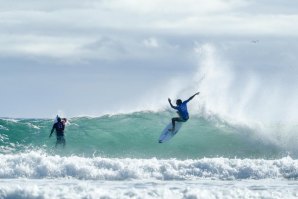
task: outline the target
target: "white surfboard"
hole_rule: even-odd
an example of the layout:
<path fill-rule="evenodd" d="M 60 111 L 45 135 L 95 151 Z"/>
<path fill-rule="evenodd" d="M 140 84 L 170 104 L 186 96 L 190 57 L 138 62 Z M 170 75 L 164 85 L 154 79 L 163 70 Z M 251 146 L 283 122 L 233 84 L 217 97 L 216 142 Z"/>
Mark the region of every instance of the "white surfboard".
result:
<path fill-rule="evenodd" d="M 58 115 L 57 115 L 54 120 L 54 124 L 58 122 Z"/>
<path fill-rule="evenodd" d="M 169 140 L 176 135 L 182 126 L 182 122 L 175 122 L 175 131 L 173 132 L 168 130 L 172 128 L 172 122 L 168 124 L 162 132 L 159 138 L 159 143 L 161 143 L 165 142 Z"/>

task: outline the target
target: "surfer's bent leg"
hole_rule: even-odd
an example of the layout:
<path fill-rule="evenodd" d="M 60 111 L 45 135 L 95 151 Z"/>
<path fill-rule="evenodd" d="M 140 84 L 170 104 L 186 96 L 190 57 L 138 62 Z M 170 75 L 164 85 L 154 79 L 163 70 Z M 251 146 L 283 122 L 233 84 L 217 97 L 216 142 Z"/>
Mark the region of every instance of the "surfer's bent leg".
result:
<path fill-rule="evenodd" d="M 172 118 L 172 129 L 169 129 L 169 131 L 175 131 L 175 122 L 183 122 L 184 120 L 179 117 L 175 117 L 177 118 Z"/>
<path fill-rule="evenodd" d="M 58 144 L 62 144 L 64 149 L 66 143 L 65 140 L 64 135 L 60 135 L 56 137 L 58 138 L 57 139 L 55 147 L 59 146 L 58 145 Z"/>

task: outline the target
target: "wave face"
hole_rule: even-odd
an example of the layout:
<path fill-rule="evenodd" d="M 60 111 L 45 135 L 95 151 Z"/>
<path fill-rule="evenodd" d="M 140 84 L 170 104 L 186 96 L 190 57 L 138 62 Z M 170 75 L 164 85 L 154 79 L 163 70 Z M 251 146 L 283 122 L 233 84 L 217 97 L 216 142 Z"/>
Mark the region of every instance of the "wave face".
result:
<path fill-rule="evenodd" d="M 55 136 L 48 138 L 54 120 L 46 119 L 0 119 L 0 140 L 1 146 L 0 150 L 1 154 L 12 154 L 38 150 L 51 154 L 58 154 L 62 156 L 77 156 L 92 157 L 96 156 L 112 158 L 163 158 L 194 159 L 206 157 L 247 158 L 261 158 L 272 159 L 281 158 L 287 155 L 296 156 L 295 150 L 291 151 L 284 147 L 272 142 L 268 139 L 258 136 L 255 131 L 247 127 L 241 126 L 232 126 L 214 118 L 206 118 L 198 116 L 192 116 L 175 137 L 171 141 L 161 144 L 158 143 L 158 137 L 163 129 L 174 115 L 173 112 L 167 111 L 161 112 L 140 112 L 129 114 L 124 114 L 94 118 L 83 117 L 70 119 L 65 131 L 67 144 L 65 149 L 54 147 L 56 140 Z"/>

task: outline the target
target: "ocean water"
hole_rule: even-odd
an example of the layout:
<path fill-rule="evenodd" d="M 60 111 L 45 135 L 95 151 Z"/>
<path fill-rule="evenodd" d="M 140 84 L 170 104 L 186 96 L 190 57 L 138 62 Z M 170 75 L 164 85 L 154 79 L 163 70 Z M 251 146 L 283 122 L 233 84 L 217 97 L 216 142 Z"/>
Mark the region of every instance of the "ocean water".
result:
<path fill-rule="evenodd" d="M 55 148 L 55 137 L 48 138 L 54 119 L 12 119 L 4 118 L 0 119 L 0 198 L 149 198 L 298 198 L 298 170 L 297 149 L 292 140 L 262 134 L 263 129 L 256 129 L 251 126 L 231 124 L 223 121 L 216 117 L 207 117 L 200 114 L 193 114 L 190 119 L 173 139 L 163 144 L 158 144 L 158 137 L 173 115 L 172 111 L 165 110 L 154 112 L 138 112 L 126 114 L 107 115 L 99 117 L 84 117 L 70 118 L 65 131 L 67 143 L 65 149 L 61 147 Z M 268 130 L 276 128 L 271 126 Z"/>

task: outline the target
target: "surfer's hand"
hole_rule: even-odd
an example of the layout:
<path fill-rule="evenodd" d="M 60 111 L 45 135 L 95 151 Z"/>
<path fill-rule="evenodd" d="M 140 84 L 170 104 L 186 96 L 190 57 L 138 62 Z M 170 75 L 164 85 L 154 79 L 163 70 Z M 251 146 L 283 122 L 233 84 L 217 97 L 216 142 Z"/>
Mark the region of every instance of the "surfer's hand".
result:
<path fill-rule="evenodd" d="M 199 95 L 200 93 L 201 92 L 197 92 L 196 95 Z"/>
<path fill-rule="evenodd" d="M 171 100 L 172 99 L 168 98 L 168 101 L 171 102 Z"/>

